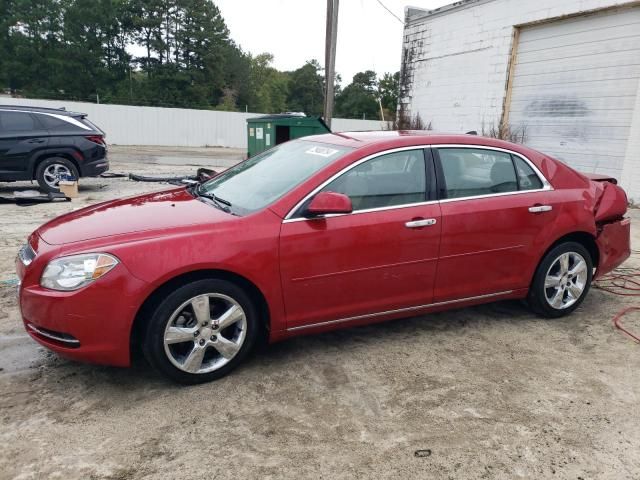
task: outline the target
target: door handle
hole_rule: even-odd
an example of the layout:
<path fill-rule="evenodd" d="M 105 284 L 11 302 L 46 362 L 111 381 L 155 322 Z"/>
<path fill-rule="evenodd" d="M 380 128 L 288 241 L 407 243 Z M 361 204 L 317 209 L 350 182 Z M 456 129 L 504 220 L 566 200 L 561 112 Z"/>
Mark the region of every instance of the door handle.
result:
<path fill-rule="evenodd" d="M 29 143 L 43 143 L 46 141 L 43 139 L 32 139 L 27 142 Z"/>
<path fill-rule="evenodd" d="M 421 228 L 423 227 L 435 225 L 438 221 L 435 219 L 422 219 L 418 220 L 415 220 L 406 222 L 405 225 L 408 228 Z"/>
<path fill-rule="evenodd" d="M 528 209 L 530 213 L 540 213 L 552 211 L 553 207 L 549 205 L 536 205 L 534 206 L 528 208 L 530 209 Z"/>

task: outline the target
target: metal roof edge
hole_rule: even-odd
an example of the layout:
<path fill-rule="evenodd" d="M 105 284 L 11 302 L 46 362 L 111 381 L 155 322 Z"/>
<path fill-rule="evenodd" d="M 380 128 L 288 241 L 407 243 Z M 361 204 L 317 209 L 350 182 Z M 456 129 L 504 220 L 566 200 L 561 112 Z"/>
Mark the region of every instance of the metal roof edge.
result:
<path fill-rule="evenodd" d="M 495 0 L 462 0 L 431 10 L 408 6 L 405 9 L 405 25 L 409 25 L 420 21 L 430 17 L 451 13 L 456 10 L 460 10 L 474 6 L 477 4 L 487 3 Z M 413 11 L 415 14 L 411 15 Z"/>

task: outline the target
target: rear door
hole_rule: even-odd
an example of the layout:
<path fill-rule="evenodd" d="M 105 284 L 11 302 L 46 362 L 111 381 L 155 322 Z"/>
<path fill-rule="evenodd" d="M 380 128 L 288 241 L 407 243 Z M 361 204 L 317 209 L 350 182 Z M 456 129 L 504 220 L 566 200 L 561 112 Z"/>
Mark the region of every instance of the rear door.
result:
<path fill-rule="evenodd" d="M 539 258 L 541 245 L 536 242 L 544 228 L 552 223 L 556 215 L 551 187 L 528 160 L 514 153 L 498 149 L 463 146 L 434 147 L 441 200 L 442 218 L 442 240 L 434 298 L 436 302 L 502 293 L 522 288 L 528 288 L 532 267 L 536 265 Z"/>
<path fill-rule="evenodd" d="M 10 177 L 19 176 L 30 176 L 28 161 L 34 150 L 45 147 L 48 143 L 48 133 L 32 113 L 23 111 L 6 111 L 0 111 L 0 173 Z"/>
<path fill-rule="evenodd" d="M 282 224 L 280 244 L 281 273 L 288 328 L 297 328 L 325 322 L 338 322 L 373 317 L 381 313 L 431 303 L 440 241 L 440 207 L 435 198 L 435 174 L 429 151 L 427 161 L 423 149 L 413 148 L 379 155 L 356 163 L 316 191 L 332 191 L 346 194 L 352 199 L 354 210 L 351 214 L 310 219 L 302 217 L 305 204 Z M 308 197 L 307 203 L 313 198 L 313 194 Z"/>

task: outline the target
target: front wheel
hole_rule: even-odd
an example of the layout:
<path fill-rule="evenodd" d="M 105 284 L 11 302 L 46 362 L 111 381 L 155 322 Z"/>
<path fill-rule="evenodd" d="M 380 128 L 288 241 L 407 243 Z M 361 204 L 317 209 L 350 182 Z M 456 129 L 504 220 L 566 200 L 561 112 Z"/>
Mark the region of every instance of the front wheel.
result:
<path fill-rule="evenodd" d="M 555 318 L 567 315 L 574 311 L 582 302 L 586 296 L 591 284 L 593 268 L 591 256 L 584 246 L 575 242 L 567 242 L 558 245 L 548 252 L 538 267 L 528 295 L 528 301 L 533 310 L 544 317 Z"/>
<path fill-rule="evenodd" d="M 150 317 L 144 338 L 143 351 L 150 364 L 164 375 L 180 383 L 191 384 L 201 383 L 217 379 L 225 375 L 235 368 L 248 354 L 255 342 L 258 332 L 258 321 L 255 307 L 247 294 L 235 284 L 223 280 L 207 279 L 193 282 L 179 288 L 160 303 Z"/>

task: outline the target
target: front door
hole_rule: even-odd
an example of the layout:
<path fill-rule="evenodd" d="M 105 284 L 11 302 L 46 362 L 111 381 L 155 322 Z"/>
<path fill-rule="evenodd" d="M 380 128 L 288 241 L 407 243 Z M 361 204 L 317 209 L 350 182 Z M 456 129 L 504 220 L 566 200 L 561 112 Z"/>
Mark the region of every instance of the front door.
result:
<path fill-rule="evenodd" d="M 434 199 L 435 178 L 430 153 L 420 149 L 404 149 L 358 162 L 337 176 L 319 191 L 332 191 L 346 194 L 351 198 L 354 210 L 351 214 L 312 219 L 304 218 L 304 205 L 289 219 L 283 222 L 280 242 L 281 274 L 288 328 L 332 321 L 341 321 L 430 303 L 432 299 L 441 230 L 440 206 Z"/>

